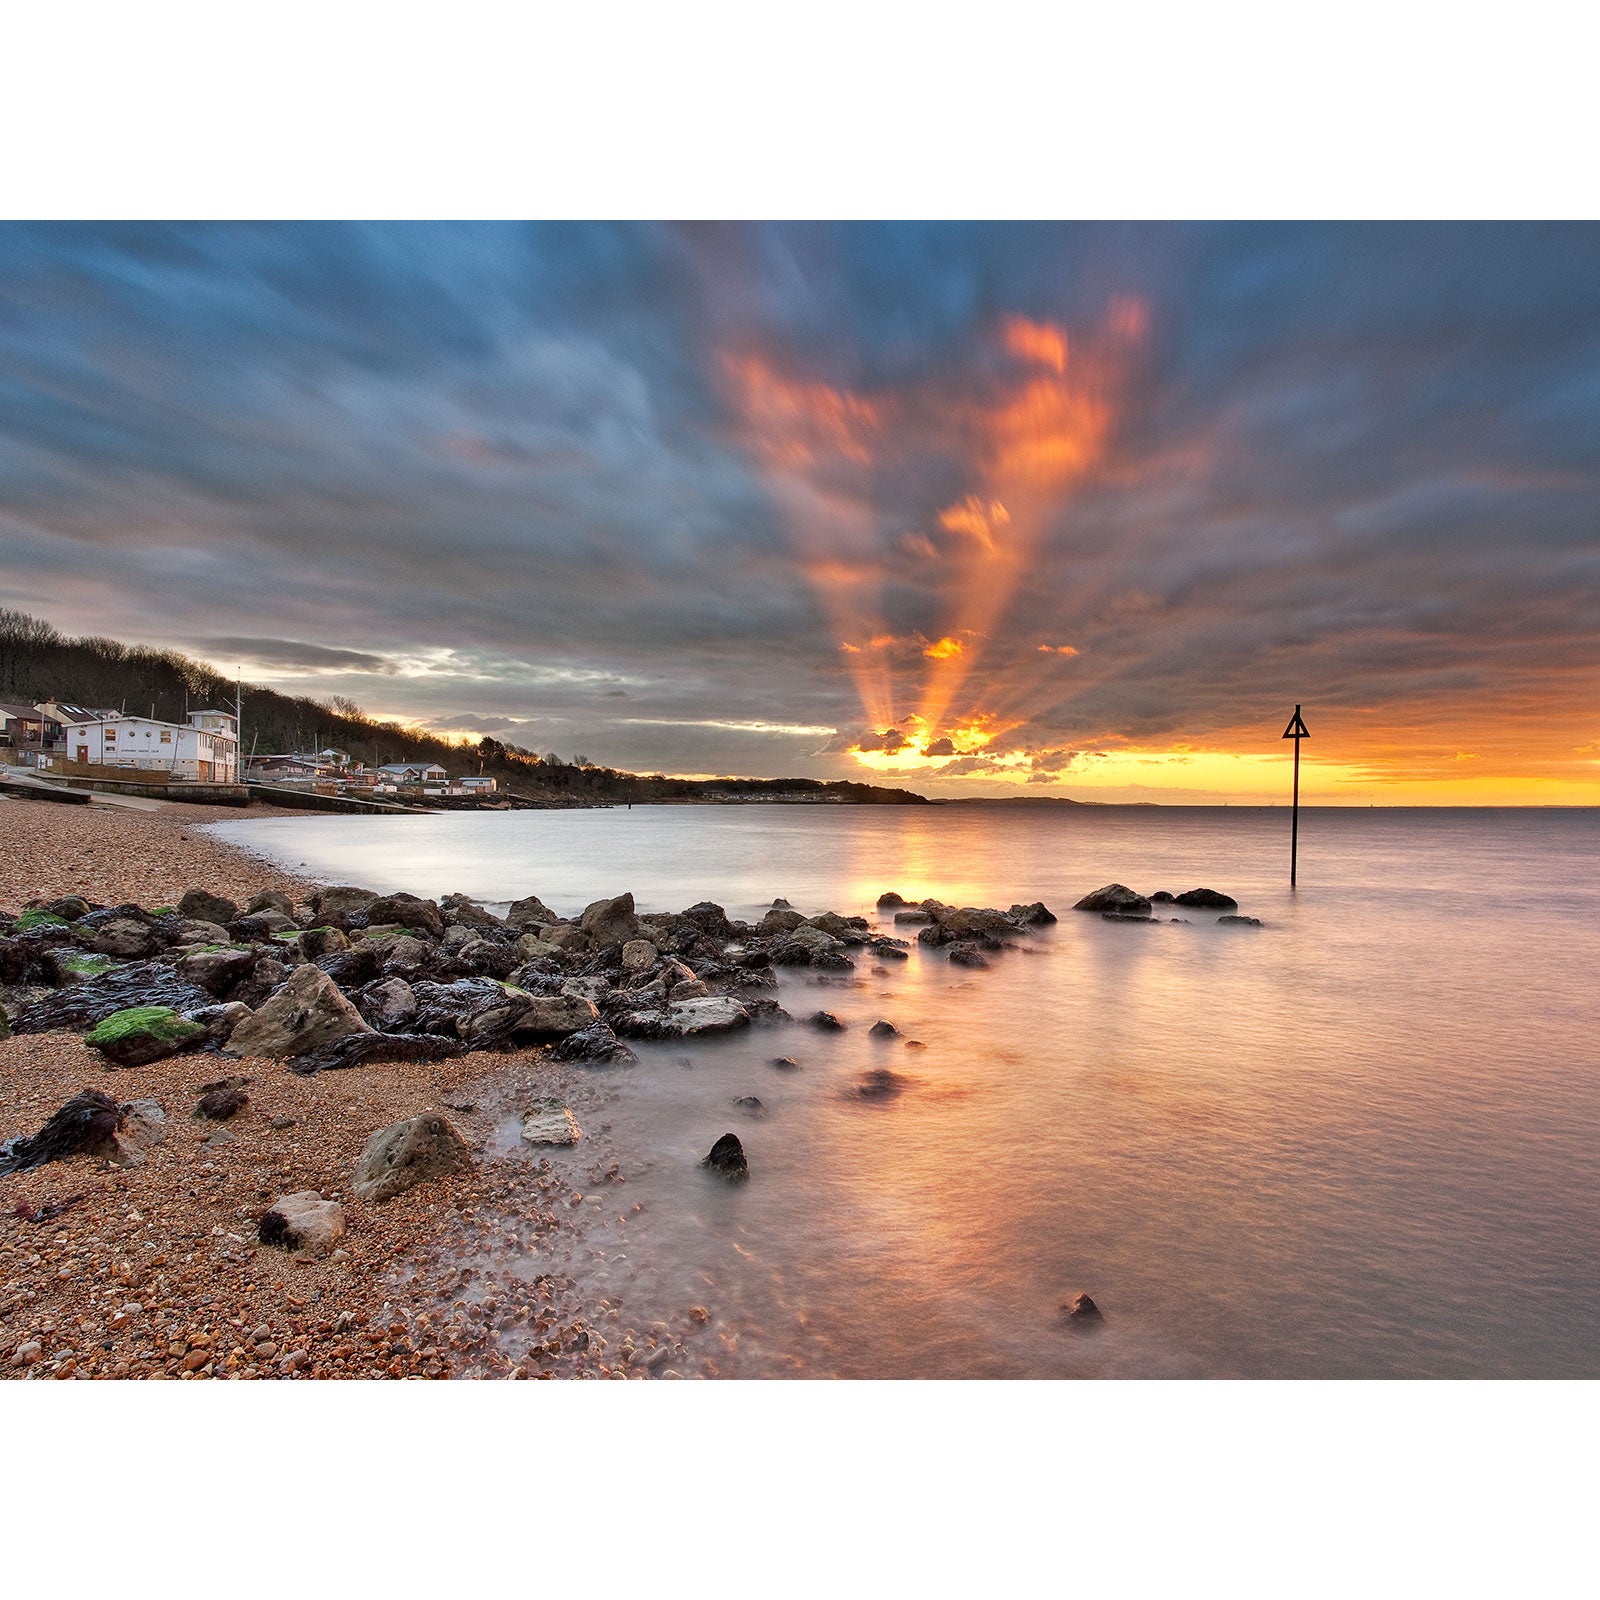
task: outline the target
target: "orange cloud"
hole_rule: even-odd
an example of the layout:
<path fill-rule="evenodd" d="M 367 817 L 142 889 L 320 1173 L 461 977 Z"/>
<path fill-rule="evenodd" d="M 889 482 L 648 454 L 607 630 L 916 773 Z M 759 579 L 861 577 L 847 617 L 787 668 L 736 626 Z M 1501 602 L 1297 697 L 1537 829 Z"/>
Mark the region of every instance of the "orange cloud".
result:
<path fill-rule="evenodd" d="M 1069 657 L 1077 656 L 1080 652 L 1076 647 L 1069 645 L 1059 645 L 1041 644 L 1036 647 L 1039 653 Z"/>
<path fill-rule="evenodd" d="M 1023 360 L 1051 368 L 1059 375 L 1064 373 L 1068 356 L 1068 339 L 1065 330 L 1049 324 L 1039 324 L 1022 317 L 1009 317 L 1003 325 L 1003 336 L 1008 349 Z"/>
<path fill-rule="evenodd" d="M 927 658 L 935 660 L 946 660 L 960 655 L 963 651 L 964 647 L 960 641 L 947 636 L 927 646 L 922 653 Z"/>

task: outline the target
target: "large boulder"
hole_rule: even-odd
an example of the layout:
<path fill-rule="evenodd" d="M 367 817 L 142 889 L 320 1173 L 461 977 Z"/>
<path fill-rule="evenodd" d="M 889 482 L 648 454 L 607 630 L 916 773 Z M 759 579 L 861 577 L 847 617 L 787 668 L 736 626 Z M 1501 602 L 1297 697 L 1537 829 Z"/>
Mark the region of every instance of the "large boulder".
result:
<path fill-rule="evenodd" d="M 365 1019 L 378 1031 L 387 1032 L 403 1028 L 416 1017 L 419 1003 L 410 984 L 398 976 L 391 976 L 369 987 L 355 1002 Z"/>
<path fill-rule="evenodd" d="M 540 926 L 548 926 L 563 920 L 535 895 L 529 895 L 509 904 L 505 919 L 506 924 L 513 929 L 522 929 Z"/>
<path fill-rule="evenodd" d="M 197 888 L 188 890 L 179 900 L 176 907 L 179 917 L 225 925 L 236 919 L 240 913 L 238 905 L 230 899 Z M 261 909 L 253 901 L 250 909 Z"/>
<path fill-rule="evenodd" d="M 353 886 L 334 886 L 323 890 L 312 897 L 312 904 L 320 921 L 347 927 L 351 918 L 359 918 L 361 926 L 365 923 L 369 906 L 378 898 L 376 892 Z"/>
<path fill-rule="evenodd" d="M 122 1067 L 138 1067 L 197 1046 L 207 1037 L 205 1025 L 190 1020 L 169 1007 L 150 1004 L 121 1010 L 102 1020 L 84 1037 L 83 1042 L 101 1053 L 110 1064 Z"/>
<path fill-rule="evenodd" d="M 255 950 L 226 947 L 218 950 L 193 950 L 179 961 L 177 969 L 182 976 L 218 998 L 222 997 L 238 984 L 251 976 L 260 958 Z"/>
<path fill-rule="evenodd" d="M 628 892 L 614 898 L 591 903 L 583 912 L 579 924 L 581 930 L 599 947 L 620 944 L 639 937 L 641 932 L 632 893 Z"/>
<path fill-rule="evenodd" d="M 287 981 L 235 1029 L 229 1041 L 230 1049 L 240 1054 L 290 1059 L 325 1049 L 348 1035 L 373 1031 L 328 975 L 314 964 L 297 967 Z"/>
<path fill-rule="evenodd" d="M 280 1197 L 261 1218 L 258 1229 L 261 1244 L 321 1254 L 330 1249 L 345 1233 L 344 1209 L 337 1201 L 325 1200 L 317 1191 L 307 1190 Z"/>
<path fill-rule="evenodd" d="M 593 1001 L 581 995 L 563 993 L 558 995 L 525 997 L 525 1008 L 515 1024 L 514 1033 L 518 1039 L 545 1040 L 561 1039 L 590 1027 L 599 1022 L 599 1013 Z"/>
<path fill-rule="evenodd" d="M 1212 909 L 1223 911 L 1236 911 L 1239 903 L 1232 897 L 1217 891 L 1204 887 L 1192 889 L 1178 894 L 1174 897 L 1175 904 L 1186 907 Z"/>
<path fill-rule="evenodd" d="M 369 925 L 394 924 L 423 931 L 437 939 L 443 935 L 445 926 L 442 912 L 435 902 L 404 893 L 397 893 L 374 900 L 366 907 Z"/>
<path fill-rule="evenodd" d="M 726 996 L 706 996 L 670 1002 L 663 1006 L 624 1012 L 613 1024 L 617 1032 L 625 1037 L 652 1040 L 671 1040 L 724 1033 L 751 1025 L 750 1013 L 740 1001 Z"/>
<path fill-rule="evenodd" d="M 127 960 L 147 959 L 159 953 L 166 945 L 158 931 L 150 925 L 130 919 L 118 918 L 97 929 L 91 941 L 91 949 L 97 953 Z"/>
<path fill-rule="evenodd" d="M 1075 903 L 1073 909 L 1090 912 L 1111 912 L 1134 916 L 1149 916 L 1152 902 L 1124 885 L 1113 883 L 1090 893 Z"/>
<path fill-rule="evenodd" d="M 425 1181 L 471 1168 L 471 1152 L 465 1140 L 448 1118 L 434 1112 L 394 1124 L 371 1135 L 357 1164 L 351 1186 L 356 1197 L 368 1203 L 381 1203 Z"/>

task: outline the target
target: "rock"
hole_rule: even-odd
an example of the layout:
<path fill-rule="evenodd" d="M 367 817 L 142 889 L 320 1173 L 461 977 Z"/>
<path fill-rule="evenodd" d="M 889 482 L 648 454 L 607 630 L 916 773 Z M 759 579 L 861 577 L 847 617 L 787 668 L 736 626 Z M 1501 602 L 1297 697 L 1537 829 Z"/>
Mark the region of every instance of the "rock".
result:
<path fill-rule="evenodd" d="M 636 915 L 633 894 L 629 892 L 611 899 L 593 902 L 584 911 L 579 920 L 580 929 L 599 947 L 622 943 L 638 938 L 640 934 L 640 926 Z"/>
<path fill-rule="evenodd" d="M 581 1139 L 581 1130 L 572 1113 L 560 1100 L 544 1099 L 536 1102 L 524 1112 L 521 1127 L 522 1142 L 539 1146 L 572 1146 Z"/>
<path fill-rule="evenodd" d="M 637 1062 L 638 1056 L 631 1048 L 620 1040 L 610 1026 L 604 1022 L 596 1022 L 591 1025 L 567 1036 L 551 1051 L 551 1059 L 566 1062 L 591 1063 L 632 1064 Z"/>
<path fill-rule="evenodd" d="M 793 1071 L 800 1070 L 798 1062 L 793 1057 L 783 1056 L 775 1058 L 770 1058 L 769 1064 L 776 1069 L 784 1071 Z"/>
<path fill-rule="evenodd" d="M 176 907 L 179 917 L 225 925 L 235 920 L 241 914 L 238 905 L 230 899 L 201 889 L 191 889 L 183 894 Z M 251 909 L 260 909 L 253 904 Z"/>
<path fill-rule="evenodd" d="M 390 939 L 370 942 L 362 940 L 362 946 L 381 961 L 383 971 L 410 979 L 420 975 L 429 969 L 434 957 L 433 947 L 425 940 L 408 935 L 399 935 Z"/>
<path fill-rule="evenodd" d="M 352 886 L 335 886 L 324 889 L 311 897 L 311 903 L 319 921 L 347 928 L 352 925 L 351 919 L 359 919 L 354 925 L 366 925 L 368 908 L 378 897 L 376 892 Z"/>
<path fill-rule="evenodd" d="M 378 978 L 384 972 L 384 952 L 381 946 L 370 945 L 364 940 L 358 940 L 347 950 L 319 958 L 316 964 L 338 986 L 345 989 L 357 988 Z M 261 969 L 265 961 L 256 968 L 258 981 L 263 975 Z M 288 976 L 285 968 L 280 983 Z"/>
<path fill-rule="evenodd" d="M 985 938 L 1004 940 L 1013 937 L 1020 931 L 1017 923 L 1006 914 L 992 908 L 950 907 L 929 900 L 925 906 L 949 942 L 960 939 Z"/>
<path fill-rule="evenodd" d="M 1263 925 L 1260 919 L 1248 916 L 1228 914 L 1217 917 L 1217 926 L 1225 925 L 1259 927 Z"/>
<path fill-rule="evenodd" d="M 621 954 L 621 961 L 624 972 L 637 973 L 649 970 L 655 963 L 658 958 L 658 948 L 647 939 L 637 938 L 623 943 Z"/>
<path fill-rule="evenodd" d="M 240 1002 L 230 1001 L 219 1004 L 196 1008 L 185 1014 L 188 1020 L 202 1027 L 205 1031 L 206 1038 L 198 1043 L 197 1048 L 220 1047 L 226 1045 L 239 1024 L 251 1014 L 251 1007 Z"/>
<path fill-rule="evenodd" d="M 84 1090 L 61 1106 L 35 1135 L 12 1139 L 0 1147 L 0 1175 L 28 1169 L 79 1154 L 102 1158 L 116 1158 L 120 1153 L 117 1137 L 125 1122 L 125 1114 L 115 1100 L 98 1091 Z"/>
<path fill-rule="evenodd" d="M 344 1209 L 339 1202 L 325 1199 L 314 1189 L 279 1197 L 262 1217 L 258 1226 L 258 1238 L 263 1245 L 281 1247 L 291 1251 L 302 1250 L 318 1254 L 326 1253 L 345 1233 Z"/>
<path fill-rule="evenodd" d="M 878 1068 L 865 1073 L 853 1088 L 851 1092 L 854 1097 L 869 1100 L 880 1100 L 897 1096 L 905 1088 L 905 1081 L 901 1076 L 886 1068 Z"/>
<path fill-rule="evenodd" d="M 91 942 L 91 949 L 100 954 L 128 960 L 148 959 L 165 948 L 165 942 L 157 931 L 146 924 L 129 919 L 117 919 L 97 929 Z"/>
<path fill-rule="evenodd" d="M 1208 888 L 1195 888 L 1178 894 L 1173 898 L 1176 904 L 1184 907 L 1236 911 L 1239 903 L 1232 897 Z"/>
<path fill-rule="evenodd" d="M 735 1099 L 732 1103 L 734 1107 L 754 1117 L 760 1118 L 766 1116 L 766 1108 L 761 1100 L 755 1096 L 747 1095 Z"/>
<path fill-rule="evenodd" d="M 220 998 L 253 974 L 259 958 L 255 950 L 226 947 L 218 950 L 194 950 L 180 959 L 177 969 L 181 976 L 206 990 L 209 994 Z"/>
<path fill-rule="evenodd" d="M 592 948 L 592 942 L 589 937 L 576 923 L 558 923 L 545 930 L 544 940 L 561 952 L 584 952 Z"/>
<path fill-rule="evenodd" d="M 369 925 L 393 924 L 424 931 L 437 940 L 445 933 L 443 914 L 435 903 L 406 893 L 398 893 L 374 899 L 366 908 Z"/>
<path fill-rule="evenodd" d="M 348 1035 L 373 1031 L 322 968 L 309 964 L 298 967 L 290 978 L 232 1033 L 230 1048 L 239 1054 L 289 1059 L 323 1050 Z"/>
<path fill-rule="evenodd" d="M 806 919 L 802 913 L 791 908 L 784 907 L 770 909 L 763 917 L 759 925 L 759 931 L 764 935 L 770 936 L 781 933 L 786 933 L 806 925 Z"/>
<path fill-rule="evenodd" d="M 1010 908 L 1009 916 L 1012 920 L 1025 926 L 1040 926 L 1054 924 L 1059 919 L 1041 902 L 1035 902 L 1029 905 L 1015 904 Z"/>
<path fill-rule="evenodd" d="M 1175 900 L 1173 895 L 1170 891 L 1160 890 L 1154 893 L 1149 897 L 1152 903 L 1171 903 Z"/>
<path fill-rule="evenodd" d="M 737 1134 L 726 1133 L 718 1139 L 700 1165 L 731 1182 L 746 1181 L 750 1174 L 748 1162 Z"/>
<path fill-rule="evenodd" d="M 280 891 L 272 890 L 262 890 L 251 897 L 244 909 L 246 915 L 267 911 L 274 911 L 293 920 L 295 914 L 294 903 L 288 895 Z M 226 922 L 232 918 L 217 918 L 212 920 Z M 180 914 L 185 914 L 180 903 Z"/>
<path fill-rule="evenodd" d="M 821 958 L 843 953 L 843 945 L 836 936 L 811 924 L 803 924 L 794 928 L 771 949 L 770 958 L 774 966 L 805 966 L 821 964 Z"/>
<path fill-rule="evenodd" d="M 876 1021 L 869 1030 L 869 1037 L 884 1039 L 900 1036 L 900 1030 L 893 1024 L 885 1020 Z"/>
<path fill-rule="evenodd" d="M 515 946 L 516 953 L 522 961 L 547 960 L 551 958 L 559 958 L 562 953 L 561 948 L 532 933 L 524 933 L 518 937 Z"/>
<path fill-rule="evenodd" d="M 510 903 L 505 918 L 506 925 L 514 929 L 552 925 L 562 920 L 537 897 L 531 895 Z"/>
<path fill-rule="evenodd" d="M 301 953 L 307 960 L 315 961 L 324 956 L 348 949 L 351 943 L 344 932 L 331 926 L 321 926 L 303 930 L 298 936 L 296 943 Z"/>
<path fill-rule="evenodd" d="M 402 1028 L 414 1019 L 418 1011 L 418 1002 L 412 987 L 402 977 L 392 976 L 372 985 L 355 998 L 355 1004 L 365 1020 L 380 1032 L 394 1031 Z"/>
<path fill-rule="evenodd" d="M 1060 1309 L 1070 1322 L 1080 1326 L 1100 1323 L 1103 1319 L 1103 1314 L 1090 1296 L 1082 1292 L 1077 1292 L 1061 1305 Z"/>
<path fill-rule="evenodd" d="M 453 925 L 464 925 L 480 930 L 499 930 L 506 926 L 502 920 L 486 910 L 480 902 L 462 894 L 457 893 L 444 896 L 439 903 L 447 923 Z"/>
<path fill-rule="evenodd" d="M 458 1039 L 429 1034 L 400 1034 L 373 1031 L 345 1036 L 326 1048 L 293 1058 L 288 1069 L 297 1075 L 310 1076 L 322 1071 L 349 1068 L 369 1062 L 435 1061 L 452 1058 L 466 1052 L 469 1046 Z"/>
<path fill-rule="evenodd" d="M 196 1118 L 219 1122 L 225 1121 L 233 1117 L 249 1103 L 249 1097 L 237 1088 L 217 1088 L 203 1095 L 196 1105 L 192 1114 Z"/>
<path fill-rule="evenodd" d="M 904 907 L 907 903 L 899 893 L 892 891 L 887 891 L 879 896 L 876 903 L 879 909 L 892 909 Z"/>
<path fill-rule="evenodd" d="M 564 993 L 553 996 L 529 996 L 524 999 L 524 1008 L 515 1025 L 514 1034 L 518 1039 L 543 1040 L 561 1039 L 599 1023 L 599 1014 L 594 1002 L 581 995 Z"/>
<path fill-rule="evenodd" d="M 475 936 L 455 953 L 454 962 L 459 968 L 472 974 L 502 979 L 508 978 L 518 964 L 518 954 L 511 946 L 502 944 L 498 941 Z"/>
<path fill-rule="evenodd" d="M 13 1015 L 13 1028 L 24 1033 L 90 1028 L 119 1011 L 143 1005 L 161 1005 L 180 1012 L 210 1005 L 214 997 L 161 963 L 152 961 L 124 965 L 51 994 L 31 999 L 20 1017 Z"/>
<path fill-rule="evenodd" d="M 1138 924 L 1146 927 L 1158 925 L 1158 920 L 1153 918 L 1146 914 L 1134 912 L 1102 912 L 1102 920 L 1109 922 Z"/>
<path fill-rule="evenodd" d="M 928 912 L 920 908 L 895 911 L 894 920 L 895 925 L 921 925 L 931 923 L 933 919 Z"/>
<path fill-rule="evenodd" d="M 136 1067 L 171 1056 L 202 1043 L 206 1034 L 205 1027 L 164 1006 L 137 1006 L 118 1011 L 104 1019 L 83 1037 L 83 1042 L 98 1051 L 112 1064 L 123 1067 Z"/>
<path fill-rule="evenodd" d="M 123 1104 L 120 1108 L 125 1119 L 119 1137 L 119 1142 L 125 1155 L 134 1152 L 140 1152 L 162 1142 L 165 1136 L 166 1118 L 164 1108 L 154 1099 L 142 1098 Z"/>
<path fill-rule="evenodd" d="M 950 964 L 966 968 L 987 969 L 990 964 L 978 944 L 968 941 L 959 941 L 948 945 L 947 956 Z"/>
<path fill-rule="evenodd" d="M 234 918 L 227 926 L 230 938 L 240 943 L 273 941 L 275 935 L 283 934 L 290 935 L 298 933 L 298 925 L 293 919 L 275 910 L 266 910 Z"/>
<path fill-rule="evenodd" d="M 1087 895 L 1074 904 L 1073 909 L 1094 912 L 1116 912 L 1131 915 L 1148 916 L 1150 909 L 1150 901 L 1123 885 L 1112 883 Z"/>
<path fill-rule="evenodd" d="M 667 1040 L 723 1033 L 750 1025 L 752 1018 L 745 1005 L 728 996 L 709 996 L 668 1002 L 664 1007 L 624 1013 L 614 1024 L 620 1034 L 632 1038 Z"/>
<path fill-rule="evenodd" d="M 363 1201 L 377 1204 L 432 1178 L 468 1169 L 471 1164 L 471 1151 L 455 1126 L 444 1116 L 430 1113 L 394 1124 L 373 1134 L 366 1143 L 352 1179 L 352 1192 Z"/>
<path fill-rule="evenodd" d="M 819 1010 L 806 1019 L 809 1025 L 822 1031 L 837 1032 L 845 1031 L 847 1025 L 831 1013 Z"/>

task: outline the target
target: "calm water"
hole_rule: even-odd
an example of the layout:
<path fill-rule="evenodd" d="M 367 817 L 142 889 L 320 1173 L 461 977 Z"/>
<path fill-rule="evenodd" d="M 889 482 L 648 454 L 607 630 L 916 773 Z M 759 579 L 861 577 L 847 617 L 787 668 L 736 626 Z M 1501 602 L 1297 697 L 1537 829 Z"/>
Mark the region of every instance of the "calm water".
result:
<path fill-rule="evenodd" d="M 781 894 L 801 909 L 873 915 L 880 891 L 998 907 L 1042 898 L 1062 919 L 985 972 L 962 971 L 923 951 L 879 974 L 785 976 L 780 1000 L 798 1016 L 824 1006 L 852 1025 L 836 1037 L 798 1026 L 698 1045 L 642 1047 L 639 1067 L 576 1074 L 573 1103 L 591 1136 L 573 1160 L 620 1159 L 641 1212 L 592 1273 L 637 1321 L 705 1304 L 718 1370 L 733 1376 L 1600 1376 L 1600 1099 L 1595 974 L 1600 958 L 1600 811 L 1334 811 L 1303 812 L 1300 892 L 1286 888 L 1287 812 L 1234 809 L 828 809 L 747 807 L 251 821 L 219 830 L 326 880 L 505 900 L 535 891 L 559 912 L 631 888 L 642 910 L 674 910 L 706 897 L 750 918 Z M 1190 925 L 1120 926 L 1067 910 L 1082 893 L 1109 881 L 1174 892 L 1203 884 L 1233 893 L 1263 929 L 1219 928 L 1201 912 Z M 754 1179 L 730 1191 L 694 1164 L 730 1128 L 744 1139 Z M 881 1064 L 910 1080 L 898 1098 L 869 1104 L 846 1093 L 863 1071 Z M 1095 1335 L 1066 1330 L 1056 1308 L 1083 1288 L 1107 1314 Z M 866 1037 L 880 1016 L 928 1046 L 919 1053 Z M 752 1093 L 770 1114 L 749 1121 L 729 1103 Z M 785 1053 L 803 1069 L 783 1074 L 768 1061 Z"/>

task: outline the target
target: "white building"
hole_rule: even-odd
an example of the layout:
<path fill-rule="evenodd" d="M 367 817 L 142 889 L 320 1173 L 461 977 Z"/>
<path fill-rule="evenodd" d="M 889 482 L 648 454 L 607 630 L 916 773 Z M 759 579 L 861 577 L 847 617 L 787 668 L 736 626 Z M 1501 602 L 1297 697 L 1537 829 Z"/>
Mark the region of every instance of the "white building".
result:
<path fill-rule="evenodd" d="M 238 781 L 238 732 L 234 714 L 204 709 L 190 713 L 186 725 L 111 712 L 94 721 L 65 722 L 65 747 L 60 752 L 67 761 L 161 772 L 178 779 L 231 784 Z"/>
<path fill-rule="evenodd" d="M 446 769 L 432 762 L 386 763 L 377 769 L 390 784 L 441 783 L 448 781 Z"/>
<path fill-rule="evenodd" d="M 491 776 L 464 776 L 459 781 L 460 786 L 471 793 L 490 793 L 495 792 L 497 785 L 496 779 Z"/>

